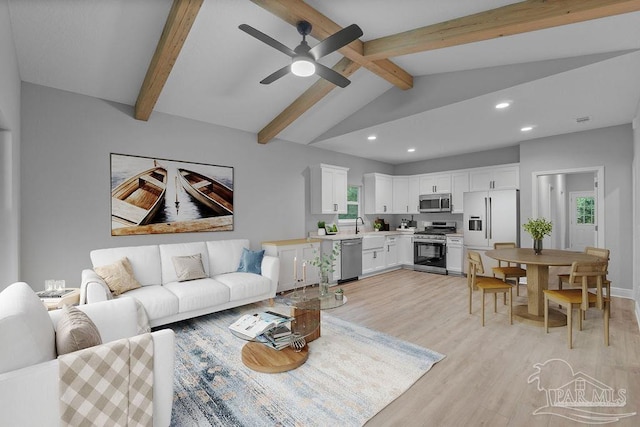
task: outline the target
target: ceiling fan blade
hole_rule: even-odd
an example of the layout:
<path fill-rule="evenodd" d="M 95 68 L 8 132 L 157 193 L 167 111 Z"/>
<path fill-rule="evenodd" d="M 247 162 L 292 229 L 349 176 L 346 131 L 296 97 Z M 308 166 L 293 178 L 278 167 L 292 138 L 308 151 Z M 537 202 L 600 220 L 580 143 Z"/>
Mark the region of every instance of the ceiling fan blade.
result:
<path fill-rule="evenodd" d="M 344 77 L 344 76 L 330 68 L 327 67 L 319 63 L 316 63 L 316 74 L 321 77 L 330 82 L 342 88 L 346 87 L 350 84 L 350 80 Z"/>
<path fill-rule="evenodd" d="M 347 27 L 346 27 L 325 39 L 312 48 L 309 52 L 316 60 L 325 56 L 337 50 L 359 38 L 364 34 L 361 29 L 357 24 L 353 24 Z"/>
<path fill-rule="evenodd" d="M 272 47 L 282 52 L 291 57 L 298 55 L 293 50 L 278 41 L 258 30 L 246 24 L 241 24 L 238 28 L 243 31 Z"/>
<path fill-rule="evenodd" d="M 269 84 L 284 76 L 289 73 L 290 69 L 290 65 L 288 65 L 276 71 L 262 80 L 262 81 L 259 82 L 262 84 Z"/>

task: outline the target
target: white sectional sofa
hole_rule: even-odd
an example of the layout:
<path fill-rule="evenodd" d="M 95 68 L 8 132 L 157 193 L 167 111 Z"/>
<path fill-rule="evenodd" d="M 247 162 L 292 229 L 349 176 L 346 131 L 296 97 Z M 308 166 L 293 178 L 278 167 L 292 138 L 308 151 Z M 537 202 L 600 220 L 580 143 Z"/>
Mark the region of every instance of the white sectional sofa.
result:
<path fill-rule="evenodd" d="M 237 271 L 244 248 L 249 249 L 249 240 L 244 239 L 227 240 L 100 249 L 91 251 L 90 256 L 94 268 L 100 266 L 111 264 L 124 257 L 128 259 L 132 267 L 134 276 L 142 286 L 119 295 L 115 298 L 125 298 L 132 297 L 138 299 L 145 309 L 151 326 L 158 326 L 275 297 L 279 273 L 279 258 L 264 255 L 261 265 L 261 274 Z M 82 271 L 81 303 L 92 303 L 112 298 L 106 283 L 92 268 Z M 200 253 L 207 278 L 179 282 L 176 273 L 172 259 L 175 256 L 190 256 Z"/>
<path fill-rule="evenodd" d="M 0 292 L 0 335 L 3 339 L 3 344 L 0 348 L 0 401 L 2 405 L 0 426 L 60 426 L 60 400 L 59 361 L 57 357 L 56 336 L 59 321 L 62 316 L 62 310 L 47 311 L 33 290 L 25 282 L 16 282 Z M 173 399 L 174 359 L 174 332 L 168 328 L 152 333 L 154 351 L 153 372 L 153 426 L 170 426 Z M 121 339 L 136 336 L 143 325 L 138 324 L 138 314 L 136 302 L 131 299 L 122 299 L 77 307 L 88 316 L 95 325 L 104 344 Z M 101 345 L 87 350 L 99 352 Z"/>

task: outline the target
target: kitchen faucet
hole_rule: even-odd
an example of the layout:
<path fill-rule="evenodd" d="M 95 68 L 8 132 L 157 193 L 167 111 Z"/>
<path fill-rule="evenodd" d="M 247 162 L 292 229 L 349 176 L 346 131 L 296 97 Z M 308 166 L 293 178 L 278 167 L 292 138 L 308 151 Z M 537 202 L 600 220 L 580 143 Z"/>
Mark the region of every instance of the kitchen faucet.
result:
<path fill-rule="evenodd" d="M 362 225 L 364 225 L 364 221 L 362 217 L 357 217 L 355 223 L 355 234 L 358 234 L 358 220 L 362 221 Z"/>

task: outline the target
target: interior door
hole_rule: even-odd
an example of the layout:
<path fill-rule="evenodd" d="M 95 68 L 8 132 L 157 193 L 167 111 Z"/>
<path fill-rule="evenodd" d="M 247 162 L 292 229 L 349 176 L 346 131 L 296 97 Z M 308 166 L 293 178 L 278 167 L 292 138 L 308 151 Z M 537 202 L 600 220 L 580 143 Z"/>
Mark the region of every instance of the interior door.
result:
<path fill-rule="evenodd" d="M 596 203 L 593 190 L 583 192 L 570 192 L 570 199 L 571 214 L 570 221 L 570 249 L 576 251 L 583 251 L 586 246 L 596 246 L 595 238 L 596 232 L 595 223 L 596 225 Z"/>

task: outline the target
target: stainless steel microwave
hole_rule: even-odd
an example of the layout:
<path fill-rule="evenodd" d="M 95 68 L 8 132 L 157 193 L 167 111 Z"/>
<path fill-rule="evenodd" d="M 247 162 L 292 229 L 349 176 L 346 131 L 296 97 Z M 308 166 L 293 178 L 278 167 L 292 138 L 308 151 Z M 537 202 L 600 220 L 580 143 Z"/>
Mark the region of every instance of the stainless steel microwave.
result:
<path fill-rule="evenodd" d="M 419 196 L 419 212 L 451 212 L 451 193 L 444 193 L 442 194 L 428 194 Z"/>

